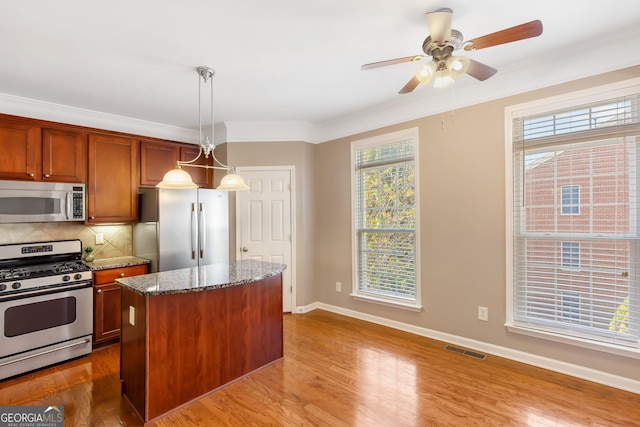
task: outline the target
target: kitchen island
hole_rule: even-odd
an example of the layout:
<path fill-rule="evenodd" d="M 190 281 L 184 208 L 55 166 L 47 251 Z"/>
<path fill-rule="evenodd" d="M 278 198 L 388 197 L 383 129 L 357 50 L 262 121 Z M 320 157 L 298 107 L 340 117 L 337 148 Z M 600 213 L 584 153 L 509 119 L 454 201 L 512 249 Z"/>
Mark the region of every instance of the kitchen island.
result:
<path fill-rule="evenodd" d="M 210 392 L 257 369 L 283 357 L 282 300 L 282 273 L 286 265 L 251 260 L 181 269 L 115 280 L 122 287 L 121 302 L 121 369 L 122 393 L 146 423 L 175 408 Z"/>

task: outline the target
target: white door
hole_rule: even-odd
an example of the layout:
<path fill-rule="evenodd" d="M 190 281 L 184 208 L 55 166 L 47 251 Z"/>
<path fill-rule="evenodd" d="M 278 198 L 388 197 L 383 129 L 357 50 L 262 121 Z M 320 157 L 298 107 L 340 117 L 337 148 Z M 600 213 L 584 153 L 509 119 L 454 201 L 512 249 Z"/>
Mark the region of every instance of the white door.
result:
<path fill-rule="evenodd" d="M 236 193 L 236 259 L 249 259 L 286 264 L 287 268 L 283 273 L 283 312 L 291 312 L 295 304 L 294 300 L 295 292 L 292 280 L 294 268 L 293 261 L 292 208 L 292 183 L 293 167 L 276 167 L 272 168 L 258 167 L 235 168 L 251 188 L 247 191 L 240 191 Z"/>

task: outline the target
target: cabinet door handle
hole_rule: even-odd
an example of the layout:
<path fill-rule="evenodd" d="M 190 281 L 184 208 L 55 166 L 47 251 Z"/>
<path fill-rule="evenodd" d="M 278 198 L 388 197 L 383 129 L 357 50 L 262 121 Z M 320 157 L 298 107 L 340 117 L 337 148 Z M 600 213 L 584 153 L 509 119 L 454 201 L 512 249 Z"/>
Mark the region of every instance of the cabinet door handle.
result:
<path fill-rule="evenodd" d="M 30 177 L 34 177 L 34 173 L 28 173 L 29 178 Z"/>
<path fill-rule="evenodd" d="M 124 277 L 125 275 L 125 273 L 120 273 L 120 277 Z"/>
<path fill-rule="evenodd" d="M 102 291 L 103 290 L 99 289 L 98 288 L 97 293 L 102 293 Z"/>
<path fill-rule="evenodd" d="M 45 174 L 44 176 L 45 178 L 49 178 L 51 176 L 49 174 Z"/>
<path fill-rule="evenodd" d="M 92 220 L 96 218 L 93 216 L 88 217 Z"/>

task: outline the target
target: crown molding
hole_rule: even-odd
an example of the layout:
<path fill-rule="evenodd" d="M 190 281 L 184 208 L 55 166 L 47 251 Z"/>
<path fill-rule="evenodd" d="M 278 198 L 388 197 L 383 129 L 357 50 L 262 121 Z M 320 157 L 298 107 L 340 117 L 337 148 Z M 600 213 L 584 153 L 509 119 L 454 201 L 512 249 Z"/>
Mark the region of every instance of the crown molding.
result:
<path fill-rule="evenodd" d="M 312 143 L 325 142 L 316 140 L 316 136 L 319 132 L 318 128 L 315 124 L 305 121 L 225 121 L 224 123 L 226 130 L 226 142 L 255 142 L 253 141 L 268 142 L 300 141 Z"/>
<path fill-rule="evenodd" d="M 81 126 L 147 136 L 181 142 L 198 143 L 198 132 L 194 130 L 126 117 L 54 103 L 0 93 L 0 112 L 6 114 Z"/>

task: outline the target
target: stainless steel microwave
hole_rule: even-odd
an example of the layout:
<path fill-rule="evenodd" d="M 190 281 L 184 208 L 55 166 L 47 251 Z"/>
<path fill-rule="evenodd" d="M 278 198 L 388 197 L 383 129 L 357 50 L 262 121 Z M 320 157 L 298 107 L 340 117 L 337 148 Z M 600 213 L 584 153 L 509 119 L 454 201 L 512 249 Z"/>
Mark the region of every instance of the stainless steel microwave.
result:
<path fill-rule="evenodd" d="M 0 180 L 0 223 L 19 223 L 73 221 L 85 221 L 85 184 L 20 181 L 10 181 Z"/>

